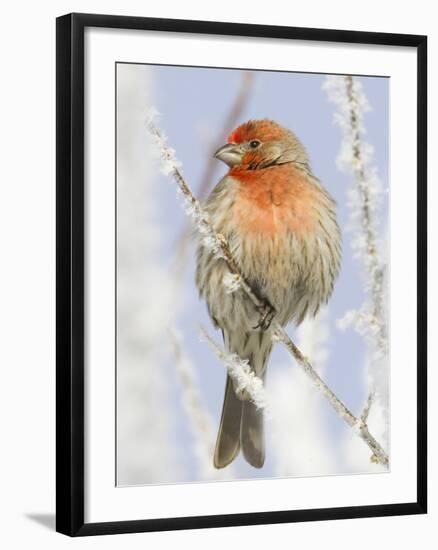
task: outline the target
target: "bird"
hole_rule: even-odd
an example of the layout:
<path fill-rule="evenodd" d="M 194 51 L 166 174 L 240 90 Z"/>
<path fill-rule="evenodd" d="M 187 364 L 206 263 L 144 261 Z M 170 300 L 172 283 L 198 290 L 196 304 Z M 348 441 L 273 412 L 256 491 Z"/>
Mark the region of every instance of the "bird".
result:
<path fill-rule="evenodd" d="M 285 327 L 291 321 L 297 326 L 307 317 L 314 317 L 331 296 L 341 263 L 341 235 L 336 214 L 336 203 L 312 172 L 309 158 L 304 146 L 292 131 L 269 119 L 248 120 L 228 135 L 227 143 L 217 150 L 213 156 L 227 165 L 228 171 L 214 188 L 203 205 L 215 232 L 224 236 L 242 275 L 254 291 L 272 306 L 276 321 Z M 197 249 L 196 264 L 196 283 L 201 299 L 205 300 L 209 315 L 215 327 L 221 329 L 226 350 L 247 361 L 254 374 L 265 381 L 267 366 L 273 343 L 273 329 L 260 322 L 260 312 L 243 291 L 231 292 L 224 282 L 229 270 L 227 263 L 204 244 L 200 238 Z M 241 390 L 227 373 L 222 411 L 214 453 L 213 462 L 216 469 L 227 467 L 241 451 L 245 460 L 254 468 L 262 468 L 265 461 L 265 431 L 263 410 L 256 407 L 245 390 Z"/>

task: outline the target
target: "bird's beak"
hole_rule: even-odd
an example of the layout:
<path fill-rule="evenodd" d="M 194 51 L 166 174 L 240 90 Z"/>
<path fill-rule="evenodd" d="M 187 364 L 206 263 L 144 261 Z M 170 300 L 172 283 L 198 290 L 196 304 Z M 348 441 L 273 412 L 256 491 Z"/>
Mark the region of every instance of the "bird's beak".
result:
<path fill-rule="evenodd" d="M 222 161 L 226 164 L 231 167 L 241 163 L 243 155 L 243 151 L 240 145 L 236 144 L 226 144 L 220 148 L 215 152 L 214 157 Z"/>

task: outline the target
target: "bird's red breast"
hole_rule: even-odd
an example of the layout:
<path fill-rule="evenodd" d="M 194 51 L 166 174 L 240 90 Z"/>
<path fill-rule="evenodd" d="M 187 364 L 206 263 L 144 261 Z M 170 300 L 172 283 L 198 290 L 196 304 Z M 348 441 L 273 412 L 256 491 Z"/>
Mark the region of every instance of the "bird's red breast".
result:
<path fill-rule="evenodd" d="M 287 164 L 260 170 L 245 170 L 238 166 L 232 168 L 228 175 L 238 182 L 233 212 L 235 225 L 247 236 L 263 233 L 269 236 L 290 231 L 297 235 L 311 232 L 314 228 L 317 221 L 315 205 L 317 201 L 317 190 L 309 181 L 305 174 L 291 164 Z"/>

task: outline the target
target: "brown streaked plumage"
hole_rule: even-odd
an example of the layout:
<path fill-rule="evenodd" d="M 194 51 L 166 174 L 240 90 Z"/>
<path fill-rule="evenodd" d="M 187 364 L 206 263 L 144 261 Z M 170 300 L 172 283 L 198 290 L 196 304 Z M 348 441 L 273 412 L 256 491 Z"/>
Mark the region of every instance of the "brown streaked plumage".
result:
<path fill-rule="evenodd" d="M 315 316 L 320 306 L 330 298 L 339 269 L 341 254 L 341 238 L 336 218 L 334 201 L 313 175 L 305 149 L 293 133 L 271 120 L 248 121 L 238 127 L 229 137 L 228 143 L 216 153 L 216 157 L 228 164 L 231 169 L 213 190 L 205 206 L 216 231 L 226 237 L 242 272 L 248 280 L 276 308 L 276 318 L 283 326 L 292 321 L 299 325 L 306 315 Z M 201 295 L 206 301 L 210 315 L 215 325 L 222 329 L 226 348 L 249 362 L 255 373 L 264 379 L 272 342 L 270 330 L 255 329 L 260 318 L 250 300 L 241 292 L 228 293 L 222 279 L 228 271 L 225 261 L 213 257 L 212 253 L 200 244 L 198 248 L 196 281 Z M 241 448 L 247 462 L 258 468 L 263 466 L 265 455 L 263 412 L 257 409 L 245 393 L 237 395 L 231 380 L 227 378 L 221 421 L 215 450 L 214 463 L 217 468 L 224 467 L 234 460 Z"/>

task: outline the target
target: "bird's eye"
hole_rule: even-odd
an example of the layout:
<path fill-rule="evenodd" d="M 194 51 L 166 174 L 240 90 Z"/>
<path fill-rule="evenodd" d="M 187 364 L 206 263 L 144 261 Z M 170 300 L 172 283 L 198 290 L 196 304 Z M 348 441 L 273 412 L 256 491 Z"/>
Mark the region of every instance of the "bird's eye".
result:
<path fill-rule="evenodd" d="M 258 147 L 259 146 L 261 142 L 258 140 L 252 140 L 249 144 L 250 148 L 254 149 Z"/>

